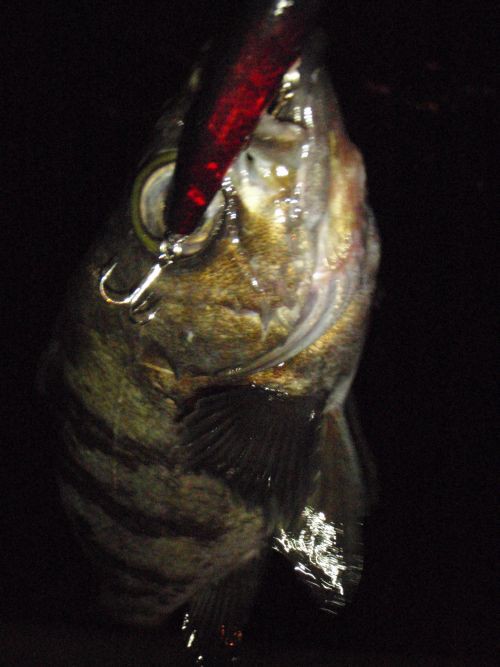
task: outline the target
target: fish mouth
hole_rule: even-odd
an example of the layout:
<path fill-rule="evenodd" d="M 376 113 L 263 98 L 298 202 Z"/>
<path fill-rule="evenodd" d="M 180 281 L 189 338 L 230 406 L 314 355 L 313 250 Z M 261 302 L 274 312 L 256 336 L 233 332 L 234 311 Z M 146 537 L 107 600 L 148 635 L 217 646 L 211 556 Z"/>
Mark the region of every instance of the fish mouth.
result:
<path fill-rule="evenodd" d="M 274 214 L 283 201 L 294 201 L 294 207 L 282 207 L 283 219 L 275 224 L 287 227 L 286 245 L 296 247 L 292 257 L 298 279 L 291 288 L 284 291 L 281 305 L 273 309 L 264 328 L 264 338 L 274 322 L 278 325 L 282 324 L 288 333 L 282 343 L 237 366 L 220 370 L 216 374 L 236 377 L 259 372 L 285 363 L 315 342 L 339 320 L 365 279 L 373 253 L 366 245 L 372 216 L 365 204 L 365 174 L 362 158 L 345 133 L 336 99 L 327 76 L 314 54 L 305 54 L 299 66 L 300 84 L 291 101 L 279 118 L 264 117 L 249 146 L 236 161 L 229 173 L 243 199 L 248 192 L 247 205 L 254 217 L 263 217 L 270 211 Z M 256 267 L 256 277 L 266 293 L 266 279 L 270 294 L 277 288 L 276 272 L 270 280 L 268 260 L 277 261 L 275 256 L 268 254 Z M 280 172 L 289 175 L 288 191 L 276 186 L 272 175 Z M 249 152 L 253 157 L 250 169 L 246 158 Z M 300 242 L 291 240 L 300 236 Z"/>

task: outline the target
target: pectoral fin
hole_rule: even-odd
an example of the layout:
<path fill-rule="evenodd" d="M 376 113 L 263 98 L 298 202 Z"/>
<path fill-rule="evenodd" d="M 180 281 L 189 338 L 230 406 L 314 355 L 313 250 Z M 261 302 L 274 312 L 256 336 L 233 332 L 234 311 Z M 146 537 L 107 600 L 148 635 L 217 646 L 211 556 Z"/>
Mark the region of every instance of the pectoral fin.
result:
<path fill-rule="evenodd" d="M 321 468 L 319 484 L 305 505 L 299 524 L 291 529 L 283 528 L 276 533 L 273 542 L 273 547 L 284 555 L 292 562 L 299 577 L 309 587 L 324 609 L 335 612 L 346 603 L 356 588 L 360 578 L 363 564 L 363 546 L 362 533 L 363 521 L 369 510 L 372 484 L 368 481 L 366 473 L 372 468 L 364 452 L 364 447 L 355 441 L 348 421 L 340 409 L 325 413 L 322 424 L 320 452 Z"/>
<path fill-rule="evenodd" d="M 190 468 L 195 471 L 203 471 L 222 479 L 249 504 L 262 506 L 267 515 L 270 531 L 278 520 L 286 525 L 298 516 L 313 488 L 318 468 L 317 454 L 321 411 L 324 401 L 316 397 L 296 397 L 254 386 L 236 386 L 224 388 L 198 400 L 193 411 L 184 418 L 184 444 L 187 448 Z"/>

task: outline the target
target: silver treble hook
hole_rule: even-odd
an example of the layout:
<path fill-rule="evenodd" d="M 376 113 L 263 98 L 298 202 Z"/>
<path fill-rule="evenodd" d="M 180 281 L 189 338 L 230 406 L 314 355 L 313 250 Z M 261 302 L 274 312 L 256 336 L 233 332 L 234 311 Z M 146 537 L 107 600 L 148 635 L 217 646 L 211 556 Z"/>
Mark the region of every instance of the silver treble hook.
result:
<path fill-rule="evenodd" d="M 106 284 L 118 264 L 116 261 L 102 270 L 99 280 L 99 293 L 106 303 L 114 305 L 129 306 L 129 317 L 135 323 L 143 324 L 154 318 L 157 310 L 146 310 L 151 306 L 152 295 L 147 293 L 159 277 L 164 269 L 171 265 L 177 257 L 182 256 L 182 245 L 180 241 L 172 242 L 165 239 L 160 246 L 161 253 L 158 257 L 156 262 L 150 269 L 146 275 L 129 294 L 108 288 Z M 138 317 L 145 312 L 145 318 Z"/>

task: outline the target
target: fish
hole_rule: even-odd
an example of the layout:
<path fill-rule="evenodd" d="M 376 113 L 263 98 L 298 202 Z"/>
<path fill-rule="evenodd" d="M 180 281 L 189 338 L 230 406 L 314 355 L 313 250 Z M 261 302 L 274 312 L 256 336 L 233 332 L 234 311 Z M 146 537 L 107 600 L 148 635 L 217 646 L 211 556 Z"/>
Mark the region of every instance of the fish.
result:
<path fill-rule="evenodd" d="M 62 502 L 82 550 L 93 564 L 99 587 L 98 602 L 107 615 L 123 624 L 159 626 L 177 609 L 187 608 L 183 627 L 187 644 L 200 651 L 211 643 L 229 651 L 239 646 L 262 578 L 267 555 L 274 550 L 288 559 L 321 608 L 336 613 L 354 593 L 362 571 L 362 523 L 370 508 L 371 460 L 356 425 L 351 387 L 364 343 L 380 255 L 380 245 L 375 222 L 367 201 L 365 171 L 361 154 L 348 137 L 328 75 L 316 50 L 310 44 L 285 76 L 282 88 L 233 162 L 200 224 L 162 264 L 157 258 L 165 248 L 165 200 L 174 171 L 183 120 L 198 85 L 196 72 L 179 98 L 160 119 L 126 196 L 74 275 L 45 361 L 44 383 L 57 417 L 63 441 L 58 472 Z"/>

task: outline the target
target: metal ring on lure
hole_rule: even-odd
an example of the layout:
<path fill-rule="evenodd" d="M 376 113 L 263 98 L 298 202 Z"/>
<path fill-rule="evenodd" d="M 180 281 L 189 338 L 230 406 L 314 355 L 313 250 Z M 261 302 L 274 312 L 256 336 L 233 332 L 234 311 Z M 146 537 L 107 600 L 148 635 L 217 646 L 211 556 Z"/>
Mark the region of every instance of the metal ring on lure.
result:
<path fill-rule="evenodd" d="M 281 111 L 293 98 L 296 90 L 300 83 L 300 73 L 299 71 L 300 59 L 298 59 L 295 64 L 283 77 L 280 88 L 274 100 L 268 109 L 269 113 L 276 118 L 278 118 Z"/>

